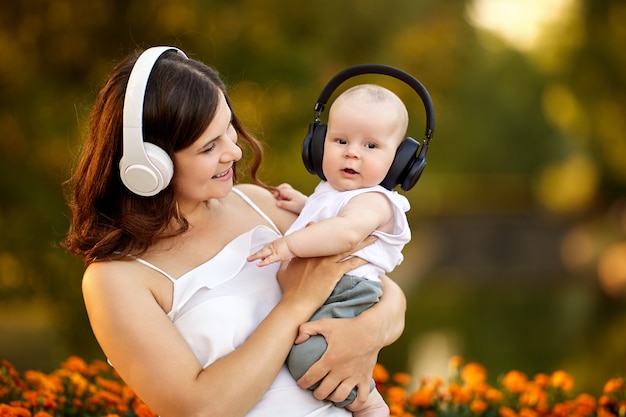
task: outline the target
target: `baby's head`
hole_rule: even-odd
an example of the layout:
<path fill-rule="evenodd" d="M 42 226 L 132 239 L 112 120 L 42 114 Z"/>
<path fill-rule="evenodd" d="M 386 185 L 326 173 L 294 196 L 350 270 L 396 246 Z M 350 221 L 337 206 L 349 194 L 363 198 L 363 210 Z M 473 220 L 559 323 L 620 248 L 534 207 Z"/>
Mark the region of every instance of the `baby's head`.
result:
<path fill-rule="evenodd" d="M 324 146 L 324 154 L 322 164 L 324 175 L 331 186 L 341 191 L 374 186 L 382 182 L 390 168 L 400 143 L 404 140 L 408 125 L 408 112 L 399 97 L 386 88 L 372 84 L 361 84 L 346 90 L 334 101 L 329 111 L 328 126 Z"/>

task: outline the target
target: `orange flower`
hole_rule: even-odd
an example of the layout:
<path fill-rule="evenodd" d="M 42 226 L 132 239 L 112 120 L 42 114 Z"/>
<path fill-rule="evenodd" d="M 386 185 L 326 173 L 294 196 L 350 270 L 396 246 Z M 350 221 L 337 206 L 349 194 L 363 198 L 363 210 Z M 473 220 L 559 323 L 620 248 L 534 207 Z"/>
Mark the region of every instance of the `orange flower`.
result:
<path fill-rule="evenodd" d="M 430 387 L 426 387 L 416 391 L 410 396 L 408 400 L 409 404 L 415 407 L 419 407 L 426 408 L 432 405 L 434 400 L 433 395 L 433 391 Z"/>
<path fill-rule="evenodd" d="M 404 406 L 397 404 L 390 403 L 389 406 L 390 411 L 390 415 L 393 417 L 399 417 L 404 415 L 405 411 Z"/>
<path fill-rule="evenodd" d="M 408 373 L 402 372 L 398 372 L 393 375 L 393 382 L 399 385 L 404 386 L 408 385 L 411 381 L 411 377 Z"/>
<path fill-rule="evenodd" d="M 544 388 L 548 386 L 550 381 L 550 377 L 547 374 L 543 373 L 537 373 L 533 379 L 533 380 L 539 387 Z"/>
<path fill-rule="evenodd" d="M 613 378 L 608 380 L 605 384 L 603 388 L 603 392 L 606 394 L 617 392 L 623 389 L 624 385 L 624 381 L 623 378 Z"/>
<path fill-rule="evenodd" d="M 68 369 L 63 368 L 54 372 L 56 377 L 63 378 L 71 384 L 73 391 L 76 396 L 83 396 L 84 392 L 89 388 L 89 381 L 81 374 L 75 371 L 72 371 Z"/>
<path fill-rule="evenodd" d="M 30 370 L 25 372 L 24 373 L 24 378 L 26 382 L 32 385 L 38 389 L 48 392 L 57 392 L 62 391 L 63 388 L 60 379 L 57 377 L 45 375 L 44 373 L 37 371 Z"/>
<path fill-rule="evenodd" d="M 555 387 L 561 389 L 565 392 L 569 392 L 573 389 L 574 383 L 573 378 L 567 373 L 561 370 L 559 370 L 554 372 L 550 378 L 550 384 Z"/>
<path fill-rule="evenodd" d="M 461 371 L 461 377 L 468 387 L 472 387 L 477 386 L 481 384 L 486 380 L 487 374 L 486 370 L 483 366 L 476 363 L 469 363 L 465 365 Z"/>
<path fill-rule="evenodd" d="M 394 373 L 391 377 L 383 365 L 377 364 L 374 373 L 378 387 L 389 404 L 391 417 L 436 417 L 443 414 L 447 415 L 457 407 L 465 413 L 478 417 L 496 408 L 499 417 L 626 417 L 626 384 L 623 378 L 611 378 L 604 384 L 602 396 L 594 397 L 585 393 L 574 396 L 568 393 L 574 388 L 574 379 L 566 372 L 559 370 L 550 375 L 538 373 L 530 381 L 524 373 L 514 370 L 502 375 L 497 388 L 492 387 L 486 382 L 487 370 L 480 364 L 472 363 L 462 366 L 462 359 L 457 356 L 450 359 L 451 374 L 445 389 L 441 377 L 422 378 L 417 389 L 410 396 L 406 388 L 411 382 L 411 375 L 403 372 Z M 69 357 L 58 370 L 48 374 L 36 371 L 26 371 L 23 378 L 7 361 L 0 361 L 0 417 L 51 417 L 55 416 L 77 417 L 87 415 L 96 415 L 106 417 L 156 417 L 155 413 L 123 382 L 115 371 L 103 361 L 95 361 L 87 365 L 80 357 Z"/>
<path fill-rule="evenodd" d="M 477 414 L 484 412 L 488 407 L 488 403 L 481 399 L 475 399 L 471 401 L 469 406 L 471 411 Z"/>
<path fill-rule="evenodd" d="M 512 409 L 504 406 L 499 408 L 498 412 L 500 416 L 501 417 L 518 417 L 516 412 Z"/>
<path fill-rule="evenodd" d="M 522 408 L 519 412 L 519 417 L 538 417 L 539 415 L 535 410 L 528 408 Z"/>
<path fill-rule="evenodd" d="M 389 374 L 387 370 L 381 365 L 380 364 L 376 364 L 373 373 L 373 379 L 377 382 L 382 383 L 386 383 L 389 379 Z"/>
<path fill-rule="evenodd" d="M 107 412 L 117 411 L 121 414 L 125 414 L 128 410 L 128 406 L 123 402 L 119 396 L 109 392 L 105 391 L 97 391 L 93 396 L 89 398 L 87 405 L 89 409 L 102 409 Z"/>
<path fill-rule="evenodd" d="M 43 402 L 44 392 L 40 392 L 32 390 L 29 390 L 22 393 L 22 396 L 28 408 L 35 408 L 37 407 Z"/>
<path fill-rule="evenodd" d="M 520 393 L 524 391 L 528 380 L 526 374 L 516 370 L 513 370 L 506 373 L 502 380 L 502 384 L 509 392 L 516 393 Z"/>
<path fill-rule="evenodd" d="M 102 389 L 109 391 L 116 394 L 122 394 L 122 385 L 117 381 L 112 380 L 108 379 L 98 376 L 96 376 L 95 381 L 96 385 L 97 385 Z"/>
<path fill-rule="evenodd" d="M 88 364 L 88 368 L 87 369 L 86 374 L 92 376 L 92 375 L 96 375 L 104 373 L 108 373 L 112 372 L 112 368 L 111 367 L 107 362 L 100 360 L 94 360 L 94 361 Z"/>
<path fill-rule="evenodd" d="M 530 407 L 537 407 L 538 405 L 545 404 L 547 399 L 547 395 L 545 391 L 544 391 L 534 383 L 528 383 L 526 386 L 526 390 L 522 392 L 520 398 L 520 402 L 524 405 Z"/>
<path fill-rule="evenodd" d="M 408 396 L 407 392 L 403 388 L 395 386 L 390 386 L 386 391 L 386 398 L 390 403 L 403 405 L 406 404 Z"/>
<path fill-rule="evenodd" d="M 448 393 L 450 394 L 452 402 L 457 405 L 462 404 L 466 404 L 471 400 L 471 396 L 468 390 L 464 388 L 457 384 L 452 383 L 448 387 Z"/>
<path fill-rule="evenodd" d="M 588 394 L 583 393 L 577 396 L 574 402 L 575 406 L 576 414 L 584 416 L 592 415 L 594 410 L 597 408 L 597 403 L 594 397 Z"/>
<path fill-rule="evenodd" d="M 81 358 L 77 356 L 70 356 L 66 361 L 62 363 L 62 368 L 67 370 L 80 373 L 85 374 L 88 368 L 86 362 Z"/>
<path fill-rule="evenodd" d="M 571 403 L 567 402 L 561 402 L 563 403 L 558 403 L 553 406 L 551 415 L 552 414 L 556 417 L 563 417 L 568 416 L 570 415 L 572 410 Z"/>
<path fill-rule="evenodd" d="M 0 404 L 0 417 L 31 417 L 31 413 L 27 409 L 20 407 L 13 407 L 6 404 Z"/>
<path fill-rule="evenodd" d="M 489 388 L 486 392 L 485 394 L 485 398 L 489 401 L 493 403 L 496 403 L 502 401 L 503 395 L 501 391 L 497 389 L 493 388 Z"/>
<path fill-rule="evenodd" d="M 156 417 L 156 413 L 150 409 L 147 405 L 146 405 L 142 403 L 134 407 L 134 411 L 137 416 L 138 417 Z"/>

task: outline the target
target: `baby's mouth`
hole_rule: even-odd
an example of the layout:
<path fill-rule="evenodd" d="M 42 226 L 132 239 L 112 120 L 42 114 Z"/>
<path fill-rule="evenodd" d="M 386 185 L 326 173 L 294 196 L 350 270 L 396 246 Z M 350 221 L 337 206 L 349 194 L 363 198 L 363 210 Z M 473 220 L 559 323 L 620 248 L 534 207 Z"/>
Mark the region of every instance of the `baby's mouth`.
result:
<path fill-rule="evenodd" d="M 358 174 L 358 172 L 350 168 L 344 168 L 342 171 L 348 174 L 353 175 Z"/>

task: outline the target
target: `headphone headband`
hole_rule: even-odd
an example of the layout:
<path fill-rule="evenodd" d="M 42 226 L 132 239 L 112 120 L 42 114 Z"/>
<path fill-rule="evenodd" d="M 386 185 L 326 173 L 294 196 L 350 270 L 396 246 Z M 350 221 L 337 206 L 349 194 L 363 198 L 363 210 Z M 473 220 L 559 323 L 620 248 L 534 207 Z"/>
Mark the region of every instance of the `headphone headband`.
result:
<path fill-rule="evenodd" d="M 314 109 L 316 113 L 315 118 L 318 120 L 331 95 L 341 84 L 349 79 L 359 75 L 372 74 L 386 75 L 399 80 L 410 86 L 420 97 L 424 105 L 426 113 L 426 129 L 425 136 L 427 140 L 431 140 L 435 126 L 434 107 L 430 95 L 421 82 L 411 75 L 397 68 L 391 66 L 380 64 L 362 64 L 347 68 L 338 73 L 329 81 L 320 94 Z"/>
<path fill-rule="evenodd" d="M 122 157 L 120 161 L 120 177 L 125 186 L 135 194 L 143 196 L 153 196 L 163 190 L 169 183 L 173 175 L 173 164 L 165 151 L 153 144 L 144 142 L 143 135 L 143 108 L 146 89 L 152 69 L 161 55 L 168 51 L 173 50 L 187 58 L 184 52 L 177 48 L 169 46 L 160 46 L 147 49 L 139 57 L 135 63 L 130 74 L 125 93 L 123 112 L 123 140 Z"/>

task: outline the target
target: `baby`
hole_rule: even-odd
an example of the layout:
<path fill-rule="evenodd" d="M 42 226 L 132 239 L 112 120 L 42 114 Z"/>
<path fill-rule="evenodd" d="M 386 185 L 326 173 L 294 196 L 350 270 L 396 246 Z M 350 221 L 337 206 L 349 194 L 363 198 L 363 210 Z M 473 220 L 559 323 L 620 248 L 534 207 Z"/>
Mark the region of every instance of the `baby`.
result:
<path fill-rule="evenodd" d="M 336 99 L 330 109 L 323 151 L 322 169 L 325 178 L 308 198 L 287 184 L 280 185 L 276 194 L 277 205 L 300 215 L 285 235 L 248 257 L 248 261 L 260 260 L 258 265 L 262 266 L 296 257 L 313 257 L 330 255 L 347 251 L 371 234 L 379 237 L 375 243 L 354 254 L 370 262 L 343 276 L 326 302 L 310 320 L 328 317 L 354 317 L 378 301 L 383 292 L 379 276 L 391 272 L 403 259 L 401 251 L 410 238 L 410 232 L 405 213 L 410 207 L 407 198 L 379 185 L 387 175 L 398 148 L 405 137 L 408 124 L 408 113 L 402 101 L 392 92 L 378 85 L 360 84 L 347 90 Z M 286 362 L 294 378 L 298 379 L 322 356 L 327 346 L 324 336 L 316 335 L 293 347 Z M 359 417 L 390 416 L 388 408 L 372 382 L 371 392 L 364 406 L 356 409 L 350 406 L 356 397 L 356 388 L 346 400 L 335 405 L 347 408 Z"/>

